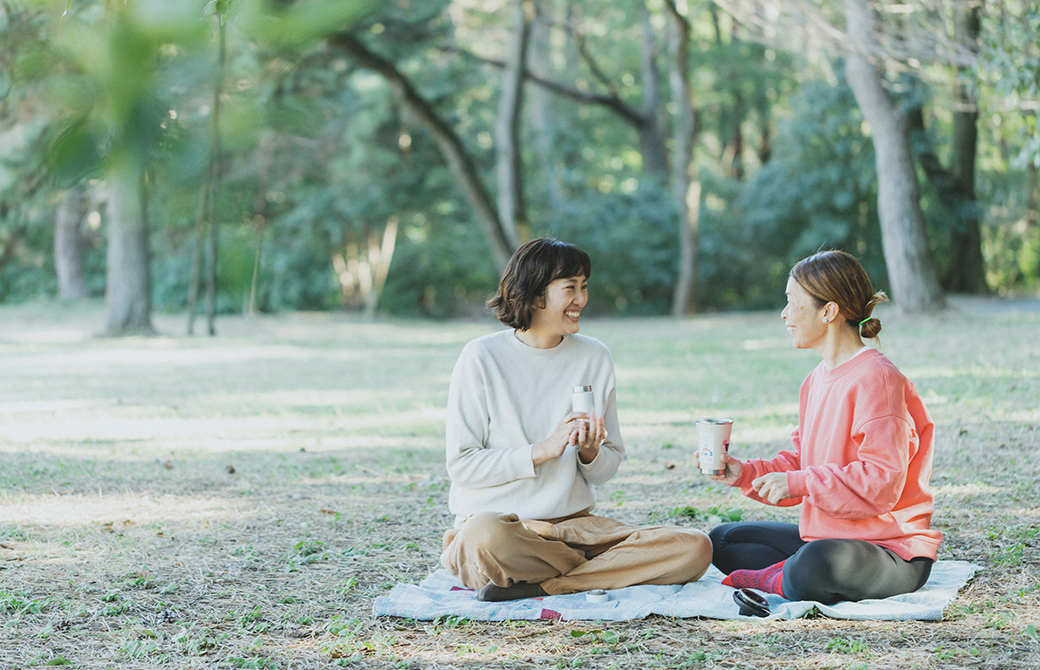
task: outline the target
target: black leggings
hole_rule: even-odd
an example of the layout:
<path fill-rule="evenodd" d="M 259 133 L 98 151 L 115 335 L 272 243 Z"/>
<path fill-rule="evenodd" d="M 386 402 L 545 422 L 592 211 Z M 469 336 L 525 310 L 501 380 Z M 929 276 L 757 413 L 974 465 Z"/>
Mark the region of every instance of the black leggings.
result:
<path fill-rule="evenodd" d="M 928 580 L 933 561 L 925 556 L 906 560 L 890 550 L 869 542 L 847 539 L 824 539 L 808 542 L 801 540 L 797 524 L 770 522 L 742 522 L 722 524 L 709 532 L 713 547 L 713 564 L 726 575 L 737 569 L 759 570 L 787 559 L 784 565 L 782 587 L 786 598 L 794 600 L 810 600 L 829 605 L 842 600 L 853 601 L 885 598 L 894 595 L 916 591 Z"/>

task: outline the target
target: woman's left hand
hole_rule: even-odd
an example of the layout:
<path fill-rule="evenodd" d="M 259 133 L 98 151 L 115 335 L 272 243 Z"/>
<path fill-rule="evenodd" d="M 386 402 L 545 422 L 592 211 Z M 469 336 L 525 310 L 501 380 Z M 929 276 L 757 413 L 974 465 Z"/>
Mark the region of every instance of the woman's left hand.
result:
<path fill-rule="evenodd" d="M 752 487 L 759 496 L 771 504 L 775 505 L 785 499 L 790 497 L 790 492 L 788 486 L 786 473 L 779 472 L 772 472 L 759 477 L 752 481 Z"/>
<path fill-rule="evenodd" d="M 607 437 L 603 416 L 591 415 L 587 418 L 577 419 L 576 444 L 578 448 L 578 456 L 582 463 L 587 464 L 592 462 L 598 454 L 601 446 Z"/>

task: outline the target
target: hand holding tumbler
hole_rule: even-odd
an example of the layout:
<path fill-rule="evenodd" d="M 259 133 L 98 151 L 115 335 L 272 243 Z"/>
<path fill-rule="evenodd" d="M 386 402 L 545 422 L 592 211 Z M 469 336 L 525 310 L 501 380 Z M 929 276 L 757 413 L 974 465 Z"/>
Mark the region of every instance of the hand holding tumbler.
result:
<path fill-rule="evenodd" d="M 700 446 L 699 464 L 702 473 L 709 475 L 725 475 L 725 464 L 723 460 L 723 454 L 728 453 L 728 449 L 733 421 L 727 418 L 703 418 L 696 421 L 697 430 Z"/>

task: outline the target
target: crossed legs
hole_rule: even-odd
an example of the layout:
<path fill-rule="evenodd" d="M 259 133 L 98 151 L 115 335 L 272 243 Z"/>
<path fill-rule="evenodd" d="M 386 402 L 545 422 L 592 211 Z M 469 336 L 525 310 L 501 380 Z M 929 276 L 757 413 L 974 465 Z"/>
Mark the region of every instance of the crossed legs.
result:
<path fill-rule="evenodd" d="M 710 537 L 714 547 L 714 564 L 727 575 L 736 570 L 760 570 L 783 561 L 782 591 L 785 597 L 795 600 L 809 600 L 830 604 L 843 600 L 854 601 L 885 598 L 894 595 L 916 591 L 928 580 L 933 562 L 925 556 L 906 560 L 891 550 L 869 542 L 850 539 L 823 539 L 807 542 L 801 539 L 796 524 L 769 522 L 741 522 L 721 525 L 711 530 Z"/>
<path fill-rule="evenodd" d="M 638 584 L 681 584 L 695 580 L 704 574 L 711 561 L 711 544 L 706 535 L 698 530 L 676 527 L 633 527 L 608 518 L 584 514 L 556 520 L 521 520 L 515 515 L 484 513 L 469 517 L 460 528 L 446 532 L 441 562 L 466 586 L 480 591 L 490 584 L 487 595 L 514 597 L 540 595 L 536 589 L 522 588 L 510 590 L 516 584 L 537 585 L 544 594 L 554 595 L 597 589 L 615 589 Z"/>

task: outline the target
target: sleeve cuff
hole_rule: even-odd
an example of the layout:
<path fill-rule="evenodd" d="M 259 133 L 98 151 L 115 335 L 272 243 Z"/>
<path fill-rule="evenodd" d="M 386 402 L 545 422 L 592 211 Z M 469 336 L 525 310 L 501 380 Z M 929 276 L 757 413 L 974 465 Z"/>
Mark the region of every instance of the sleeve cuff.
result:
<path fill-rule="evenodd" d="M 755 475 L 748 462 L 743 462 L 741 473 L 731 486 L 744 490 L 750 488 L 751 482 L 755 479 Z"/>
<path fill-rule="evenodd" d="M 803 470 L 795 470 L 786 472 L 788 486 L 790 497 L 794 498 L 807 496 L 808 494 L 806 483 L 807 477 L 807 473 Z"/>

